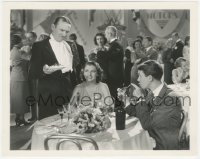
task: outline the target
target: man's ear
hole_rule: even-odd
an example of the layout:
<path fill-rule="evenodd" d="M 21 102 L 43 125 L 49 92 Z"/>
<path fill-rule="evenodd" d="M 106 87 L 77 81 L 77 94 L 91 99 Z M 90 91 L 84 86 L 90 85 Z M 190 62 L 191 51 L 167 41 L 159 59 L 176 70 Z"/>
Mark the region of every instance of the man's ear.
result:
<path fill-rule="evenodd" d="M 55 25 L 53 23 L 51 26 L 52 32 L 55 28 Z"/>
<path fill-rule="evenodd" d="M 152 75 L 150 75 L 149 74 L 148 79 L 151 83 L 153 80 L 153 79 Z"/>

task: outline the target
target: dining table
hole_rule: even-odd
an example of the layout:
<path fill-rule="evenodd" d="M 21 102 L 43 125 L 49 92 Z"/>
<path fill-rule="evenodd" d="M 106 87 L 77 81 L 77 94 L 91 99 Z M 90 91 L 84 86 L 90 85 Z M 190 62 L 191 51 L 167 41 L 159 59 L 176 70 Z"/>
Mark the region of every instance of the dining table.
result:
<path fill-rule="evenodd" d="M 99 150 L 151 150 L 155 147 L 155 143 L 154 139 L 149 136 L 148 131 L 144 130 L 141 125 L 139 120 L 135 117 L 126 116 L 126 125 L 124 130 L 116 130 L 115 116 L 114 115 L 110 117 L 111 125 L 107 130 L 99 132 L 93 133 L 88 133 L 80 134 L 95 140 L 99 148 Z M 52 125 L 59 125 L 64 126 L 61 123 L 59 114 L 53 116 L 52 116 L 51 116 L 35 122 L 34 127 L 32 134 L 32 139 L 31 150 L 45 150 L 44 141 L 47 137 L 58 132 L 54 129 Z M 63 123 L 64 123 L 65 130 L 67 130 L 69 126 L 69 131 L 68 131 L 63 132 L 67 135 L 68 134 L 74 134 L 74 132 L 70 132 L 70 129 L 71 119 L 64 118 L 62 122 Z M 61 149 L 66 150 L 78 150 L 76 146 L 71 143 L 67 142 L 63 144 L 62 143 Z M 49 141 L 49 150 L 54 150 L 56 149 L 56 145 L 59 141 L 58 138 L 57 140 L 53 140 Z M 94 148 L 91 144 L 87 143 L 82 143 L 82 146 L 83 150 L 94 150 Z"/>
<path fill-rule="evenodd" d="M 111 127 L 104 131 L 99 132 L 95 133 L 88 133 L 80 134 L 89 137 L 95 140 L 100 150 L 152 150 L 155 146 L 155 140 L 149 136 L 148 131 L 144 130 L 141 125 L 140 121 L 135 117 L 131 117 L 127 115 L 126 118 L 126 126 L 124 130 L 116 130 L 115 116 L 111 116 L 110 119 L 111 123 Z M 57 125 L 57 126 L 62 125 L 60 119 L 61 121 L 59 114 L 36 121 L 34 124 L 34 128 L 32 133 L 31 146 L 31 150 L 45 150 L 44 141 L 47 137 L 53 134 L 58 133 L 54 126 Z M 187 84 L 180 83 L 176 84 L 168 85 L 168 87 L 175 91 L 180 99 L 182 103 L 182 107 L 184 111 L 188 114 L 188 118 L 185 131 L 188 137 L 189 135 L 189 129 L 190 113 L 189 115 L 191 104 L 190 94 L 190 90 Z M 70 132 L 70 126 L 71 120 L 64 116 L 63 122 L 66 130 L 65 134 L 75 134 L 75 132 Z M 61 148 L 64 149 L 74 150 L 78 150 L 76 146 L 70 143 L 64 143 Z M 53 140 L 49 142 L 49 150 L 56 150 L 56 145 L 60 140 Z M 95 148 L 91 144 L 83 143 L 83 149 L 89 150 L 93 150 Z"/>

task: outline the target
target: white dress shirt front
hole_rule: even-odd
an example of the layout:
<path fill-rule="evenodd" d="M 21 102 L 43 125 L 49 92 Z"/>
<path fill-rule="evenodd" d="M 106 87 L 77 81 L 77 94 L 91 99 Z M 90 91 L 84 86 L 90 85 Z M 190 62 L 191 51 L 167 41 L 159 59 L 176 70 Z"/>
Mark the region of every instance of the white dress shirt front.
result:
<path fill-rule="evenodd" d="M 52 34 L 51 33 L 49 41 L 53 51 L 54 51 L 54 53 L 59 64 L 64 66 L 66 67 L 61 70 L 62 72 L 63 73 L 74 70 L 72 69 L 73 57 L 71 49 L 68 43 L 65 41 L 64 40 L 60 42 L 56 41 Z"/>

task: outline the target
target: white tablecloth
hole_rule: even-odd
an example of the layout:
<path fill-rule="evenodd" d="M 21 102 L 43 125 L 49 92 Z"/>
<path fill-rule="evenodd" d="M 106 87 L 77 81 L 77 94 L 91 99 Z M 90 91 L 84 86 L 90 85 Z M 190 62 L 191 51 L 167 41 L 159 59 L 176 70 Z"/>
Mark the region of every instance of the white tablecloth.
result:
<path fill-rule="evenodd" d="M 134 117 L 127 117 L 126 124 L 126 129 L 124 130 L 116 130 L 115 125 L 115 118 L 113 117 L 111 118 L 110 118 L 112 123 L 111 127 L 107 130 L 103 132 L 96 133 L 90 134 L 83 134 L 92 138 L 96 141 L 98 145 L 100 150 L 152 150 L 155 145 L 155 144 L 154 140 L 150 137 L 147 131 L 143 130 L 140 123 L 138 119 Z M 48 125 L 55 121 L 60 119 L 59 115 L 55 115 L 36 122 L 33 131 L 32 138 L 32 142 L 31 149 L 34 150 L 44 150 L 44 140 L 47 136 L 56 132 L 52 129 L 48 128 L 47 125 Z M 56 145 L 57 141 L 53 140 L 49 142 L 49 146 L 50 150 L 53 149 L 55 150 Z M 62 145 L 64 150 L 65 149 L 77 149 L 76 147 L 72 145 L 67 145 L 70 143 L 66 143 L 66 145 Z M 83 149 L 90 149 L 88 150 L 94 149 L 91 144 L 85 144 L 84 146 L 83 144 Z"/>

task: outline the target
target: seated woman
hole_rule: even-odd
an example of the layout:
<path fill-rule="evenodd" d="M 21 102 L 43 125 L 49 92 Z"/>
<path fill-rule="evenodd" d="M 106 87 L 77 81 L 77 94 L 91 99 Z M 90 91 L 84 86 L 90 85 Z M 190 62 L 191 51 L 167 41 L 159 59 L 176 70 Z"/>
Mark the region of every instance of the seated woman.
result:
<path fill-rule="evenodd" d="M 188 79 L 190 78 L 189 73 L 189 67 L 187 62 L 185 58 L 181 57 L 180 57 L 175 61 L 175 66 L 177 68 L 172 71 L 172 79 L 174 83 L 185 83 L 187 78 Z"/>
<path fill-rule="evenodd" d="M 104 104 L 104 105 L 109 107 L 112 108 L 114 107 L 114 103 L 111 97 L 110 92 L 108 87 L 106 83 L 101 82 L 102 74 L 102 70 L 99 65 L 98 63 L 94 62 L 90 61 L 92 62 L 87 62 L 82 70 L 81 75 L 83 82 L 75 87 L 70 103 L 71 106 L 75 106 L 80 104 L 84 106 L 89 106 L 92 104 L 93 106 L 97 106 L 97 107 Z"/>

